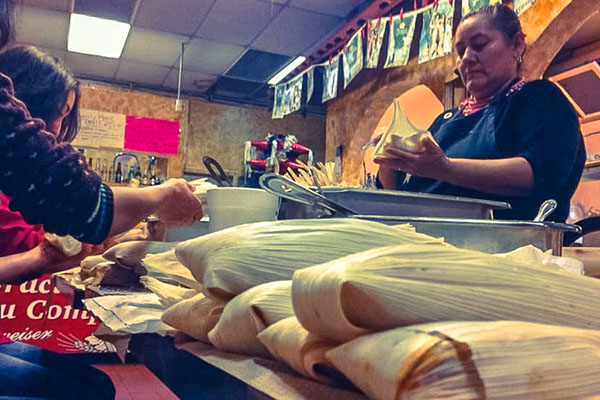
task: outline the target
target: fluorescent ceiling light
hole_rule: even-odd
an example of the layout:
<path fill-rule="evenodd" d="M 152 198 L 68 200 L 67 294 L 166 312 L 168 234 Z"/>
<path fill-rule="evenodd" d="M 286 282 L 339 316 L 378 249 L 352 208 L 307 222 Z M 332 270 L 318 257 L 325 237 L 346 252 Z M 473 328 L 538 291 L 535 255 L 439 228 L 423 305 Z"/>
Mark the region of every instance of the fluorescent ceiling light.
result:
<path fill-rule="evenodd" d="M 269 85 L 275 85 L 281 81 L 284 78 L 292 71 L 306 60 L 306 57 L 302 56 L 299 56 L 291 62 L 273 76 L 268 82 Z"/>
<path fill-rule="evenodd" d="M 68 51 L 100 56 L 114 58 L 120 58 L 127 37 L 130 29 L 130 25 L 126 23 L 79 14 L 71 13 L 68 37 Z"/>

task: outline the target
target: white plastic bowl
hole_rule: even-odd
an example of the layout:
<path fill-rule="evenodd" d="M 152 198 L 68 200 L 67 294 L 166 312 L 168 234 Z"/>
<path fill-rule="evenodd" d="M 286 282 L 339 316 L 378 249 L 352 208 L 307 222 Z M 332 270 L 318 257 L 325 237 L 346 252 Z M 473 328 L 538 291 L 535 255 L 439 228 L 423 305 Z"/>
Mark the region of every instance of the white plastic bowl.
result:
<path fill-rule="evenodd" d="M 279 197 L 269 193 L 262 189 L 234 187 L 221 187 L 207 190 L 207 200 L 209 219 L 209 231 L 214 232 L 229 227 L 247 223 L 265 221 L 276 220 L 279 207 Z"/>

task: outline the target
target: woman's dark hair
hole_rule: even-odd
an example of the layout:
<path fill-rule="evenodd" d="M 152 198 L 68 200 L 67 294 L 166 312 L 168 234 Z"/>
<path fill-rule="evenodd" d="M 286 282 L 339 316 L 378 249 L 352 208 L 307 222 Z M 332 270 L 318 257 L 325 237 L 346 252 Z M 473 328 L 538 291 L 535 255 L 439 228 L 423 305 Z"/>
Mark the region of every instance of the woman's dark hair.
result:
<path fill-rule="evenodd" d="M 12 36 L 13 16 L 13 0 L 0 0 L 0 48 L 2 48 L 8 43 Z"/>
<path fill-rule="evenodd" d="M 75 101 L 70 112 L 63 120 L 57 138 L 58 142 L 71 142 L 76 136 L 79 126 L 79 110 L 80 90 L 78 82 L 68 68 L 56 57 L 47 54 L 32 46 L 17 46 L 0 53 L 0 73 L 7 75 L 13 82 L 16 97 L 25 103 L 32 117 L 39 118 L 49 124 L 56 120 L 60 115 L 70 92 L 75 92 Z"/>
<path fill-rule="evenodd" d="M 525 37 L 517 14 L 510 8 L 502 4 L 494 4 L 496 5 L 487 6 L 469 13 L 464 16 L 461 20 L 461 22 L 469 18 L 479 16 L 488 16 L 493 28 L 502 33 L 505 39 L 506 43 L 514 43 L 518 36 Z"/>

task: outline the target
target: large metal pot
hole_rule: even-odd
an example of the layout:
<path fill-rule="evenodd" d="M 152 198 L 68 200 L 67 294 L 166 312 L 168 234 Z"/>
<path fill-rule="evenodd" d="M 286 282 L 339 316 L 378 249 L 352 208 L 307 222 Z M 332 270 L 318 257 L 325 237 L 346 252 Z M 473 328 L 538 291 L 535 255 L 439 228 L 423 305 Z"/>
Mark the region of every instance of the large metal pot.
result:
<path fill-rule="evenodd" d="M 435 237 L 443 237 L 445 241 L 458 247 L 490 253 L 502 253 L 511 251 L 526 245 L 532 245 L 544 251 L 551 250 L 553 255 L 562 256 L 563 240 L 565 233 L 581 235 L 581 228 L 575 225 L 551 222 L 543 222 L 496 220 L 466 219 L 454 219 L 419 217 L 393 217 L 357 215 L 351 217 L 376 221 L 391 225 L 409 223 L 415 227 L 416 231 Z"/>
<path fill-rule="evenodd" d="M 492 219 L 494 210 L 511 208 L 508 203 L 488 200 L 450 196 L 387 190 L 374 190 L 355 188 L 340 188 L 336 187 L 322 188 L 320 194 L 276 174 L 267 174 L 260 178 L 260 186 L 270 192 L 291 201 L 283 201 L 279 214 L 280 219 L 318 218 L 324 216 L 334 214 L 355 214 L 397 216 L 439 217 L 452 218 Z"/>
<path fill-rule="evenodd" d="M 287 208 L 280 211 L 280 218 L 312 218 L 324 216 L 347 216 L 356 218 L 373 220 L 388 224 L 411 223 L 418 232 L 437 237 L 444 237 L 445 241 L 460 247 L 492 253 L 507 252 L 526 245 L 533 245 L 543 250 L 551 250 L 554 255 L 561 255 L 564 235 L 580 236 L 582 231 L 580 226 L 549 222 L 490 220 L 493 209 L 508 208 L 508 204 L 481 200 L 420 194 L 409 196 L 402 192 L 396 196 L 397 192 L 383 190 L 380 198 L 377 191 L 357 189 L 331 190 L 338 200 L 348 200 L 344 205 L 330 199 L 325 191 L 320 195 L 278 175 L 268 174 L 260 178 L 260 183 L 263 188 L 288 200 L 285 204 Z M 393 200 L 398 201 L 400 205 L 390 204 Z M 380 215 L 387 212 L 395 212 L 396 214 Z"/>

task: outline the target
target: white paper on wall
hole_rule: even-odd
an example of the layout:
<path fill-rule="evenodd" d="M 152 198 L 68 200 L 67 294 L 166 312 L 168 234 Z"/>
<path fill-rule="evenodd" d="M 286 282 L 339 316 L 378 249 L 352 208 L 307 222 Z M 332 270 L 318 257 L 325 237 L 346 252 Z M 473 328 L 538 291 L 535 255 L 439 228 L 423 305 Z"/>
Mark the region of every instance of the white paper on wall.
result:
<path fill-rule="evenodd" d="M 87 147 L 98 148 L 103 147 L 119 149 L 123 149 L 126 118 L 124 114 L 105 112 L 93 110 L 80 109 L 80 128 L 76 137 L 72 144 L 74 147 Z"/>

